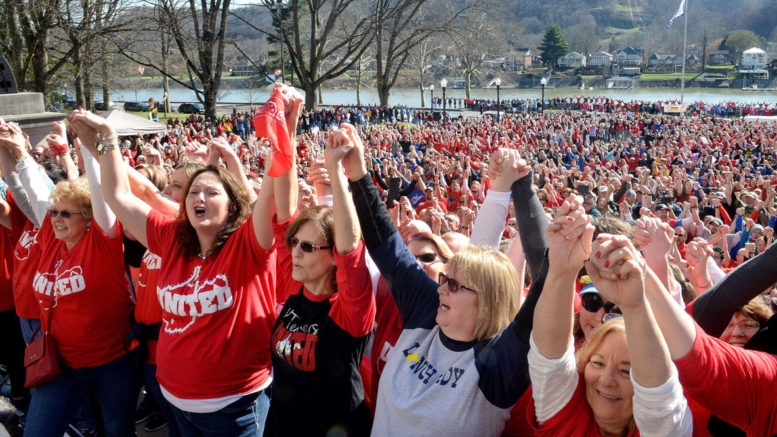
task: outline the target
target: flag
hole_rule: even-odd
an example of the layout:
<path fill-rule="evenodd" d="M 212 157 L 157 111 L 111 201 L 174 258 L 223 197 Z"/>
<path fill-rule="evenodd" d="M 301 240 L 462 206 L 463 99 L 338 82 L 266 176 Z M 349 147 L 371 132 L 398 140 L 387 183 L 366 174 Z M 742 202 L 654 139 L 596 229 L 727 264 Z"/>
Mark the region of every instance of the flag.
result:
<path fill-rule="evenodd" d="M 666 28 L 670 28 L 674 21 L 679 18 L 685 14 L 686 0 L 682 0 L 679 7 L 677 11 L 674 15 L 668 22 Z"/>
<path fill-rule="evenodd" d="M 285 173 L 292 167 L 294 156 L 288 130 L 286 123 L 284 99 L 279 88 L 276 87 L 271 97 L 262 107 L 253 119 L 252 123 L 255 129 L 257 138 L 266 138 L 272 143 L 272 166 L 267 174 L 272 177 L 277 177 Z"/>

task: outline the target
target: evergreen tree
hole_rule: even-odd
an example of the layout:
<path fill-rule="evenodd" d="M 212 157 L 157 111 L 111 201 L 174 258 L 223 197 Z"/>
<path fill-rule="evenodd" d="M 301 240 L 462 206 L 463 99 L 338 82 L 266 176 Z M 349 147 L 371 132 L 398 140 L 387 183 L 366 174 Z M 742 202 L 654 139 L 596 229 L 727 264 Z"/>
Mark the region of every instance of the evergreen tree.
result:
<path fill-rule="evenodd" d="M 541 58 L 545 66 L 554 67 L 557 63 L 558 59 L 562 57 L 568 53 L 569 47 L 562 30 L 559 25 L 553 24 L 545 31 L 542 44 L 539 48 L 541 52 Z"/>

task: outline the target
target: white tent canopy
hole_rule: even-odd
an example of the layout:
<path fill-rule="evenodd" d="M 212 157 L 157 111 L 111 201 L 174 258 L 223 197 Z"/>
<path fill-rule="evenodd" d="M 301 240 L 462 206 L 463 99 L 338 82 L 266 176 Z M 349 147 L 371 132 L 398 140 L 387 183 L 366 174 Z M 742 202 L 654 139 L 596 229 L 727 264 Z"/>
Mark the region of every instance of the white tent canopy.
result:
<path fill-rule="evenodd" d="M 127 113 L 123 111 L 115 110 L 103 113 L 102 112 L 101 116 L 111 122 L 117 136 L 137 136 L 156 133 L 166 132 L 167 129 L 165 125 Z"/>
<path fill-rule="evenodd" d="M 753 47 L 749 49 L 742 52 L 744 54 L 765 54 L 766 52 L 762 49 L 755 47 Z"/>

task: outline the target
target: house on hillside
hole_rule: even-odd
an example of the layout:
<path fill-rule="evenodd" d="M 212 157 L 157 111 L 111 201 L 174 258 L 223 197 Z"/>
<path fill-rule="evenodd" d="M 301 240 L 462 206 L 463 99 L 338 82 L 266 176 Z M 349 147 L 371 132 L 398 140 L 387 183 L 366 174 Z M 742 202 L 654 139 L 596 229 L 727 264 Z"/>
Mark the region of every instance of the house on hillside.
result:
<path fill-rule="evenodd" d="M 714 66 L 725 65 L 730 65 L 732 64 L 729 51 L 727 50 L 711 50 L 708 55 L 708 65 Z"/>
<path fill-rule="evenodd" d="M 613 63 L 614 57 L 613 55 L 603 51 L 601 51 L 591 56 L 590 60 L 588 63 L 589 66 L 594 67 L 608 67 Z"/>
<path fill-rule="evenodd" d="M 695 54 L 691 54 L 687 56 L 686 61 L 686 66 L 691 67 L 696 67 L 700 65 L 701 61 L 700 57 Z"/>
<path fill-rule="evenodd" d="M 765 69 L 767 64 L 767 59 L 766 52 L 762 49 L 756 47 L 752 47 L 742 53 L 741 69 L 746 70 L 752 70 Z"/>
<path fill-rule="evenodd" d="M 647 62 L 648 66 L 668 65 L 672 65 L 673 61 L 672 60 L 675 55 L 662 53 L 658 53 L 655 52 L 648 58 Z"/>
<path fill-rule="evenodd" d="M 585 56 L 577 52 L 570 52 L 565 55 L 559 59 L 558 64 L 560 67 L 569 68 L 577 68 L 586 66 L 587 60 Z"/>
<path fill-rule="evenodd" d="M 531 49 L 527 48 L 518 48 L 515 55 L 514 62 L 515 67 L 521 66 L 521 70 L 514 70 L 519 71 L 527 70 L 532 68 L 532 61 L 534 54 Z"/>
<path fill-rule="evenodd" d="M 766 50 L 767 54 L 767 62 L 771 62 L 777 60 L 777 42 L 770 42 L 766 44 L 768 45 Z"/>
<path fill-rule="evenodd" d="M 630 46 L 617 52 L 616 57 L 616 62 L 620 67 L 629 66 L 641 66 L 643 62 L 644 52 L 642 49 L 636 49 Z"/>

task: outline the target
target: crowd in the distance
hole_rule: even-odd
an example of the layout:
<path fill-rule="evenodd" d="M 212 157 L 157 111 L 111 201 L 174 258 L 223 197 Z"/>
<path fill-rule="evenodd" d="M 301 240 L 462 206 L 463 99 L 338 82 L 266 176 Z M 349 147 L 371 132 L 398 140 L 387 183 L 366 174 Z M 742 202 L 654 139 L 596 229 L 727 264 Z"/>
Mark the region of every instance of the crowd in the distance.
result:
<path fill-rule="evenodd" d="M 777 340 L 773 315 L 777 305 L 777 248 L 772 244 L 777 223 L 777 123 L 723 117 L 775 113 L 777 105 L 697 104 L 685 117 L 663 114 L 662 102 L 625 102 L 596 98 L 552 99 L 538 106 L 536 101 L 511 101 L 501 118 L 435 119 L 434 113 L 401 107 L 339 107 L 307 112 L 297 91 L 278 84 L 266 110 L 208 119 L 169 120 L 167 133 L 120 139 L 107 120 L 76 109 L 39 144 L 31 144 L 17 125 L 0 121 L 0 250 L 2 354 L 11 376 L 13 402 L 26 410 L 24 436 L 61 436 L 69 424 L 91 426 L 110 436 L 134 436 L 134 420 L 153 410 L 172 436 L 350 435 L 555 436 L 765 436 L 777 434 Z M 47 338 L 54 343 L 59 372 L 41 376 L 26 346 Z M 496 103 L 470 100 L 452 103 L 474 108 Z M 145 387 L 145 402 L 136 409 L 140 387 Z"/>

